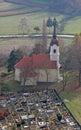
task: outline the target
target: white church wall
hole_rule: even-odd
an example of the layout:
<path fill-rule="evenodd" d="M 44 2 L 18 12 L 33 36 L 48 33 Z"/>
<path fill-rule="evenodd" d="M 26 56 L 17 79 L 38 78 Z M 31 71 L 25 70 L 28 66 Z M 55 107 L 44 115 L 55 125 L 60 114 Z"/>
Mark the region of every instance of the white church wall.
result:
<path fill-rule="evenodd" d="M 48 81 L 50 82 L 54 82 L 58 80 L 58 71 L 55 69 L 50 69 L 48 77 Z"/>
<path fill-rule="evenodd" d="M 59 47 L 60 46 L 54 45 L 50 47 L 50 60 L 53 61 L 51 60 L 57 61 L 57 56 L 58 58 L 60 54 L 59 53 Z M 54 50 L 56 50 L 56 53 L 54 53 Z"/>
<path fill-rule="evenodd" d="M 20 69 L 15 68 L 15 74 L 14 78 L 16 81 L 20 81 Z"/>
<path fill-rule="evenodd" d="M 40 72 L 38 75 L 38 79 L 37 77 L 38 80 L 36 81 L 41 82 L 54 82 L 58 80 L 58 78 L 57 74 L 58 74 L 56 69 L 52 69 L 44 70 L 46 69 L 42 70 L 44 69 L 40 69 L 39 73 Z"/>
<path fill-rule="evenodd" d="M 25 85 L 31 86 L 32 85 L 37 85 L 37 81 L 36 77 L 31 77 L 27 78 L 27 79 L 25 83 Z"/>
<path fill-rule="evenodd" d="M 36 76 L 38 76 L 37 81 L 40 82 L 46 82 L 47 81 L 46 74 L 45 70 L 41 69 L 37 70 L 39 71 L 38 75 Z"/>

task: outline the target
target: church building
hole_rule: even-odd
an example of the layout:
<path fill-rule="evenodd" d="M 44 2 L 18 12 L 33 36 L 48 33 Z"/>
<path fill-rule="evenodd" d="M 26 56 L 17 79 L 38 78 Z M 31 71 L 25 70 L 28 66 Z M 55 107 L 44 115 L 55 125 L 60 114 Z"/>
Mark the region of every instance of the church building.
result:
<path fill-rule="evenodd" d="M 60 77 L 59 70 L 60 65 L 59 62 L 59 45 L 56 34 L 56 25 L 55 20 L 57 19 L 54 19 L 53 24 L 54 22 L 53 26 L 54 24 L 54 30 L 52 38 L 50 45 L 50 53 L 48 54 L 34 54 L 33 56 L 27 57 L 29 56 L 25 57 L 18 62 L 15 66 L 15 80 L 20 82 L 21 85 L 35 85 L 39 82 L 44 82 L 42 83 L 48 82 L 53 83 L 51 82 L 56 82 L 58 81 Z"/>

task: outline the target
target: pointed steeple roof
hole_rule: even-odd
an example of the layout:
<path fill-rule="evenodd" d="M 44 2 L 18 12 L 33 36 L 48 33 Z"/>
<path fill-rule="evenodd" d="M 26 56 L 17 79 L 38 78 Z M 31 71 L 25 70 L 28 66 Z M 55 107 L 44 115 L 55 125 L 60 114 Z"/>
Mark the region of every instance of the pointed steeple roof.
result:
<path fill-rule="evenodd" d="M 56 31 L 57 23 L 56 18 L 54 18 L 53 23 L 54 28 L 53 35 L 50 45 L 51 46 L 55 45 L 59 46 L 58 39 L 57 41 Z"/>

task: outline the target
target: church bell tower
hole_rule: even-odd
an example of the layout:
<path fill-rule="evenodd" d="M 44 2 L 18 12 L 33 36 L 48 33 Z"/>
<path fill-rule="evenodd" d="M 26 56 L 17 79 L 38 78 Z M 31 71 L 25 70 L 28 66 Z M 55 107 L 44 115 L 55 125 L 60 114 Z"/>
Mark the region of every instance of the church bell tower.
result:
<path fill-rule="evenodd" d="M 60 66 L 59 61 L 59 54 L 60 56 L 59 49 L 59 43 L 56 36 L 56 32 L 57 22 L 55 18 L 54 17 L 53 24 L 54 28 L 53 35 L 50 45 L 50 60 L 52 61 L 56 61 L 57 72 L 57 76 L 59 80 L 59 70 Z"/>

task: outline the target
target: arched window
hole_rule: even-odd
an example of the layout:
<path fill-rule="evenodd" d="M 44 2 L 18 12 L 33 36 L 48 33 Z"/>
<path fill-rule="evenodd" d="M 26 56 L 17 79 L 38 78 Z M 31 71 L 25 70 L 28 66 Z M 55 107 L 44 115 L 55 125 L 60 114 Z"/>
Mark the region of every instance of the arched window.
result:
<path fill-rule="evenodd" d="M 54 53 L 56 53 L 56 49 L 54 49 Z"/>

